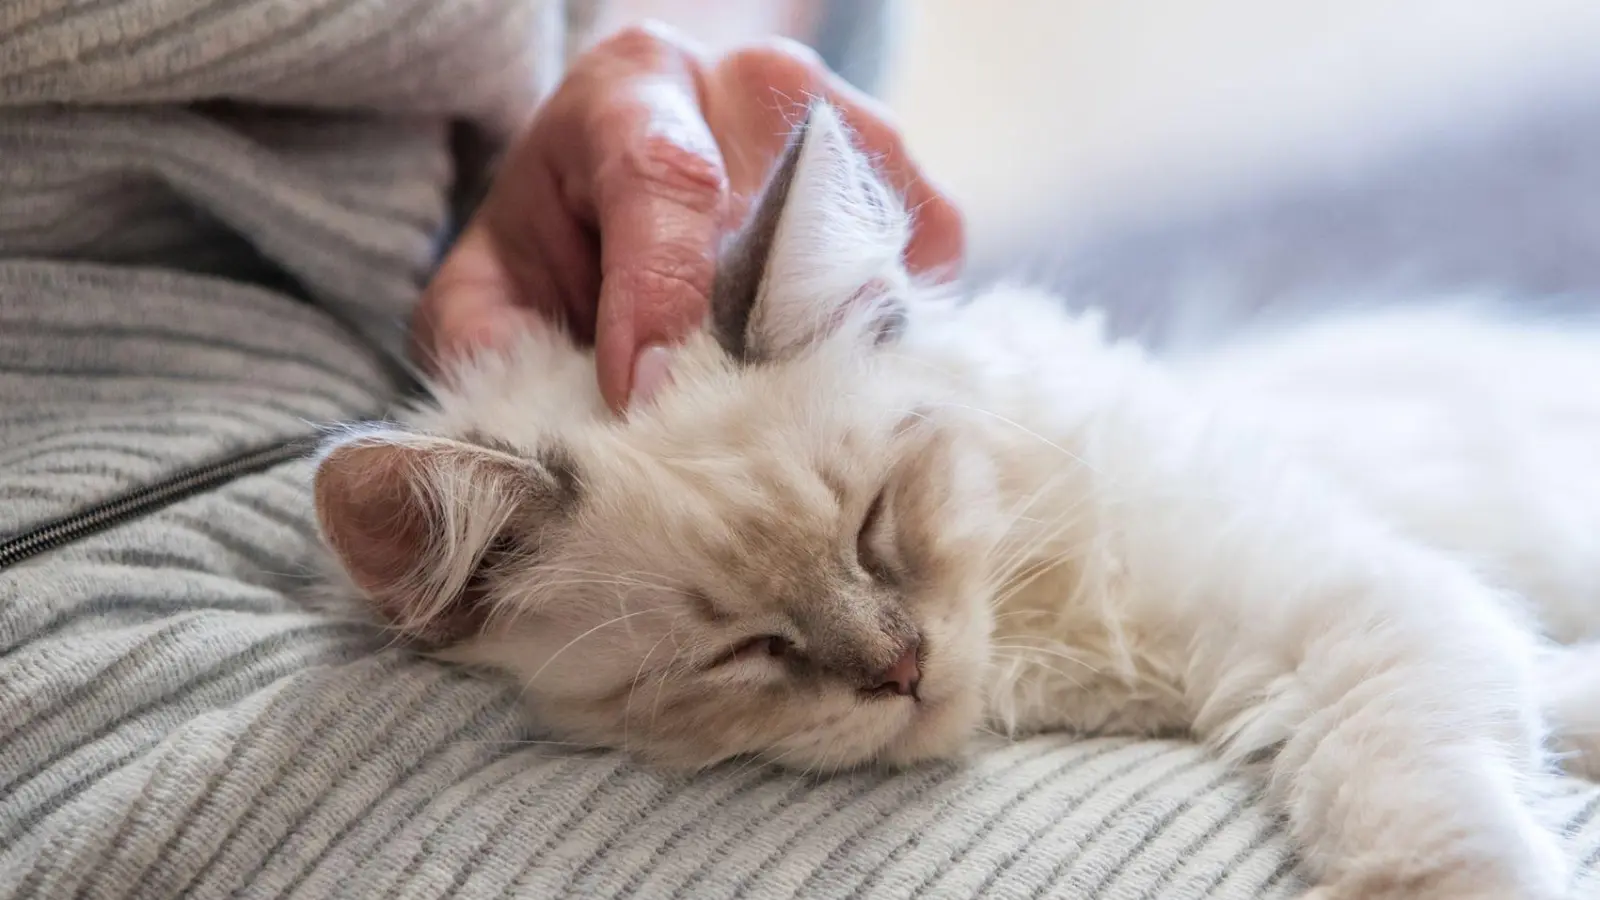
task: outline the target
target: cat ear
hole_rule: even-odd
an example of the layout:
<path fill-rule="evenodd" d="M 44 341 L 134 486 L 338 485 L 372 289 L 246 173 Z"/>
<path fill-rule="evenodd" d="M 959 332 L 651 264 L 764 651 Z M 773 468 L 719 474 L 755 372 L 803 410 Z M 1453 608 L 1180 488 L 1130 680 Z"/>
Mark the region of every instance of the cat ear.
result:
<path fill-rule="evenodd" d="M 719 342 L 734 358 L 751 362 L 782 358 L 842 328 L 857 329 L 875 344 L 897 335 L 905 317 L 900 297 L 908 280 L 902 259 L 911 232 L 911 218 L 898 194 L 880 178 L 869 160 L 854 146 L 846 125 L 831 104 L 813 103 L 791 137 L 748 222 L 721 259 L 712 299 L 712 325 Z"/>
<path fill-rule="evenodd" d="M 543 527 L 571 514 L 579 498 L 575 469 L 563 454 L 547 452 L 539 459 L 529 459 L 510 450 L 398 432 L 374 432 L 337 443 L 326 452 L 315 474 L 314 493 L 318 522 L 326 542 L 352 581 L 364 592 L 380 617 L 405 635 L 432 644 L 450 644 L 480 632 L 489 614 L 488 586 L 506 560 L 534 553 Z"/>

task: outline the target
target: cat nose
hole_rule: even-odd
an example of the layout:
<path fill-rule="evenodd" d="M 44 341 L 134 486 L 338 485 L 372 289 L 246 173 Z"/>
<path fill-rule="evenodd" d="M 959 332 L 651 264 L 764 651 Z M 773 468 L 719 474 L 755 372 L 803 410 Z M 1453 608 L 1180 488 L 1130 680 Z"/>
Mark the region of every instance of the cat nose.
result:
<path fill-rule="evenodd" d="M 897 660 L 880 675 L 874 692 L 891 693 L 901 696 L 909 696 L 916 699 L 921 675 L 918 657 L 921 642 L 913 640 L 906 647 Z"/>

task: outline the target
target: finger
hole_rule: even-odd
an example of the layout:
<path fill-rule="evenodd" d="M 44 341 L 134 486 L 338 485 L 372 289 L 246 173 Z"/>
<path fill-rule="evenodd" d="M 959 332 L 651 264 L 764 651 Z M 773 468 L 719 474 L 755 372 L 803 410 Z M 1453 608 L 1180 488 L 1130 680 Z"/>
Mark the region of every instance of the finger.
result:
<path fill-rule="evenodd" d="M 648 345 L 677 343 L 704 319 L 713 278 L 722 207 L 726 200 L 726 178 L 719 151 L 699 109 L 696 89 L 689 71 L 657 70 L 618 87 L 620 102 L 610 105 L 592 121 L 587 144 L 596 150 L 593 199 L 601 236 L 600 259 L 601 280 L 596 335 L 597 362 L 602 392 L 614 409 L 626 407 L 636 354 Z"/>
<path fill-rule="evenodd" d="M 596 337 L 602 392 L 616 408 L 624 406 L 632 381 L 633 357 L 648 345 L 677 343 L 704 319 L 714 274 L 715 252 L 720 235 L 721 180 L 683 157 L 679 149 L 670 145 L 648 144 L 640 149 L 642 165 L 660 166 L 670 172 L 641 170 L 614 174 L 610 194 L 602 206 L 602 274 Z M 689 183 L 682 192 L 665 186 L 681 178 Z"/>

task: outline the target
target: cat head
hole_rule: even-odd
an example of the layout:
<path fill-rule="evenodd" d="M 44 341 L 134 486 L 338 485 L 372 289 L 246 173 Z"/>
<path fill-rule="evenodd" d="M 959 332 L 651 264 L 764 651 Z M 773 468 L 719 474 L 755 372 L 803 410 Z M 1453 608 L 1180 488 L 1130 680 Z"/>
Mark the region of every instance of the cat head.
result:
<path fill-rule="evenodd" d="M 979 723 L 990 626 L 988 569 L 997 521 L 989 462 L 938 399 L 934 379 L 895 351 L 917 316 L 916 290 L 900 263 L 911 223 L 899 199 L 855 148 L 833 109 L 812 107 L 722 263 L 708 322 L 675 353 L 670 379 L 622 421 L 606 415 L 595 391 L 592 364 L 555 338 L 533 336 L 518 351 L 474 361 L 441 385 L 432 404 L 405 427 L 348 435 L 328 448 L 316 476 L 317 511 L 324 536 L 346 573 L 388 625 L 443 657 L 509 672 L 532 704 L 536 721 L 566 740 L 627 749 L 654 763 L 693 769 L 751 753 L 796 768 L 831 769 L 871 762 L 904 763 L 957 753 Z"/>

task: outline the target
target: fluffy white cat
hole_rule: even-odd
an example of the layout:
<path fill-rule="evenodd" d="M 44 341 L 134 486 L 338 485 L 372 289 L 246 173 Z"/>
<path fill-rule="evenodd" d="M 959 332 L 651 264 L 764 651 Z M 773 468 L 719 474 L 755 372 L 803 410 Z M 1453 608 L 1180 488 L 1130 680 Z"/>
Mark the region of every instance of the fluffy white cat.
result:
<path fill-rule="evenodd" d="M 1600 643 L 1600 567 L 1600 332 L 1497 321 L 1466 308 L 1350 314 L 1183 359 L 1155 360 L 1044 294 L 1002 287 L 963 301 L 914 284 L 899 265 L 910 219 L 827 106 L 814 106 L 722 269 L 707 326 L 677 350 L 671 376 L 620 421 L 600 402 L 589 357 L 554 332 L 458 369 L 404 423 L 343 434 L 322 458 L 315 486 L 319 520 L 344 574 L 389 625 L 444 658 L 504 671 L 521 684 L 539 722 L 566 739 L 626 749 L 657 765 L 696 768 L 746 754 L 813 770 L 958 755 L 978 730 L 1190 731 L 1228 761 L 1260 768 L 1326 898 L 1557 900 L 1568 884 L 1560 842 L 1536 814 L 1535 789 L 1562 762 L 1579 774 L 1600 771 Z"/>

